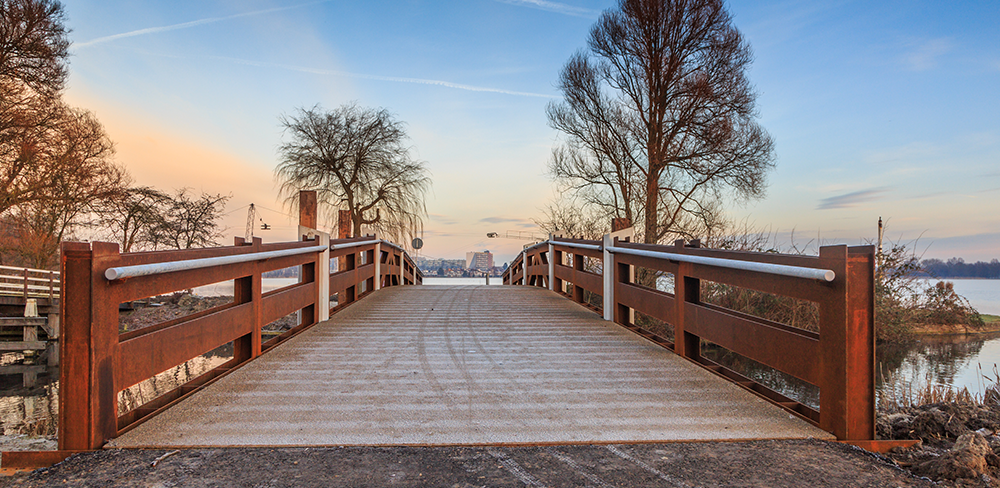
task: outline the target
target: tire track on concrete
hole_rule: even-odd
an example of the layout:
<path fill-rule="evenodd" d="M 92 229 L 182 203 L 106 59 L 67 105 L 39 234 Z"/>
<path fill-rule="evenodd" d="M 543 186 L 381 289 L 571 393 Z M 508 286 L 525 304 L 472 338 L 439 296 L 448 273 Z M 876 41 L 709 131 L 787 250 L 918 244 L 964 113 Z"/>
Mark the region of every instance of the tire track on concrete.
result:
<path fill-rule="evenodd" d="M 431 318 L 431 314 L 425 314 L 425 319 L 418 329 L 417 353 L 421 368 L 431 386 L 445 404 L 446 408 L 458 417 L 463 416 L 458 403 L 451 393 L 445 388 L 440 383 L 427 356 L 426 350 L 425 327 Z M 436 293 L 437 297 L 434 302 L 434 305 L 438 305 L 443 300 L 449 297 L 447 312 L 445 315 L 445 332 L 447 335 L 447 322 L 451 317 L 455 307 L 453 299 L 450 299 L 453 294 L 451 289 L 448 293 Z"/>

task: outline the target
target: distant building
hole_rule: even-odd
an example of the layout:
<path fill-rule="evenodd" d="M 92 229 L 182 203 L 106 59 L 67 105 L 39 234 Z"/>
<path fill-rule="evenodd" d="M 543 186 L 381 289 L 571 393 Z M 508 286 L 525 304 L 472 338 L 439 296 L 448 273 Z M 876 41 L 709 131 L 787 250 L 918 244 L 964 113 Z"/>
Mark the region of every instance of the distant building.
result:
<path fill-rule="evenodd" d="M 436 258 L 437 259 L 429 259 L 425 257 L 416 257 L 414 260 L 417 267 L 423 271 L 425 275 L 434 275 L 447 276 L 450 270 L 457 270 L 460 276 L 465 267 L 465 260 L 461 259 L 456 259 L 452 260 Z"/>
<path fill-rule="evenodd" d="M 466 268 L 472 270 L 472 269 L 484 271 L 489 270 L 493 268 L 493 255 L 487 250 L 483 252 L 468 252 L 466 255 Z"/>

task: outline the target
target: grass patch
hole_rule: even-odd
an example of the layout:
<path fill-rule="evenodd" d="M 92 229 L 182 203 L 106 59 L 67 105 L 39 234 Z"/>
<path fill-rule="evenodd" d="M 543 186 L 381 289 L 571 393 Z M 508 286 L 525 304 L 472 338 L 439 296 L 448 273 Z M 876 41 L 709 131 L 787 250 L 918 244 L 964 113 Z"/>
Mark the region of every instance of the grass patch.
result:
<path fill-rule="evenodd" d="M 1000 322 L 1000 316 L 988 314 L 980 314 L 980 316 L 985 324 L 990 324 Z"/>

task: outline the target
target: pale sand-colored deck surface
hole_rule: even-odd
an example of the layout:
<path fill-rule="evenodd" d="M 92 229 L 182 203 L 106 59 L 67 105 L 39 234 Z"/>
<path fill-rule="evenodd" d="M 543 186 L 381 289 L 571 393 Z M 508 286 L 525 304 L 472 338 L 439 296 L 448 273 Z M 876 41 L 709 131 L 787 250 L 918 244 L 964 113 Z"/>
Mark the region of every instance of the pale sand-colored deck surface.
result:
<path fill-rule="evenodd" d="M 109 447 L 268 445 L 406 445 L 600 442 L 832 437 L 827 433 L 611 323 L 546 289 L 506 286 L 412 286 L 383 289 L 289 341 L 110 443 Z"/>

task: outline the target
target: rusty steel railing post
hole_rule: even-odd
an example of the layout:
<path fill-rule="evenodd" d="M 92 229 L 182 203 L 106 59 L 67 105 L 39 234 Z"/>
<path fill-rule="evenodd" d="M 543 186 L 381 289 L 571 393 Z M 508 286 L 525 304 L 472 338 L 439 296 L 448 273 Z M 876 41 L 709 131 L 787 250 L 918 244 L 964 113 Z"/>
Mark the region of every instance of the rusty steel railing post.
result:
<path fill-rule="evenodd" d="M 62 318 L 60 372 L 59 448 L 63 450 L 86 450 L 100 448 L 106 441 L 117 434 L 117 392 L 114 380 L 115 356 L 118 343 L 118 302 L 100 271 L 118 259 L 118 245 L 96 242 L 92 244 L 67 242 L 61 245 L 61 267 L 63 282 L 61 289 L 61 314 Z"/>
<path fill-rule="evenodd" d="M 245 276 L 245 277 L 234 279 L 234 304 L 242 304 L 251 302 L 253 299 L 253 276 Z M 237 363 L 241 363 L 250 359 L 253 357 L 253 342 L 251 333 L 234 339 L 234 359 Z M 246 243 L 244 237 L 234 237 L 234 246 L 252 245 L 252 243 Z"/>
<path fill-rule="evenodd" d="M 315 305 L 310 311 L 315 322 L 327 320 L 329 316 L 329 279 L 319 279 L 319 277 L 329 277 L 330 266 L 329 251 L 329 234 L 318 232 L 318 204 L 316 191 L 300 190 L 299 195 L 299 233 L 302 240 L 314 238 L 318 244 L 327 246 L 327 249 L 318 255 L 315 262 L 310 265 L 303 265 L 300 270 L 300 282 L 316 281 Z M 307 310 L 301 310 L 300 315 L 300 323 L 306 323 Z M 312 279 L 306 280 L 307 275 Z M 311 270 L 306 269 L 311 266 Z"/>
<path fill-rule="evenodd" d="M 700 304 L 700 280 L 689 276 L 693 267 L 692 263 L 682 262 L 678 264 L 678 272 L 675 276 L 675 313 L 675 352 L 680 355 L 691 359 L 697 362 L 700 355 L 700 338 L 686 330 L 685 321 L 687 304 Z M 700 248 L 700 241 L 693 239 L 687 247 Z M 674 242 L 676 247 L 685 248 L 684 240 L 678 240 Z"/>
<path fill-rule="evenodd" d="M 86 450 L 100 447 L 91 442 L 95 437 L 90 411 L 91 372 L 90 353 L 91 331 L 91 294 L 92 254 L 89 243 L 75 242 L 63 242 L 60 251 L 60 268 L 62 281 L 60 296 L 60 312 L 62 323 L 60 342 L 60 381 L 58 437 L 58 449 L 63 450 Z"/>
<path fill-rule="evenodd" d="M 826 299 L 820 303 L 820 335 L 823 370 L 820 401 L 820 427 L 843 440 L 868 440 L 874 438 L 874 251 L 870 245 L 855 248 L 839 245 L 820 247 L 820 256 L 824 266 L 836 272 L 836 280 L 825 285 L 832 289 Z"/>

